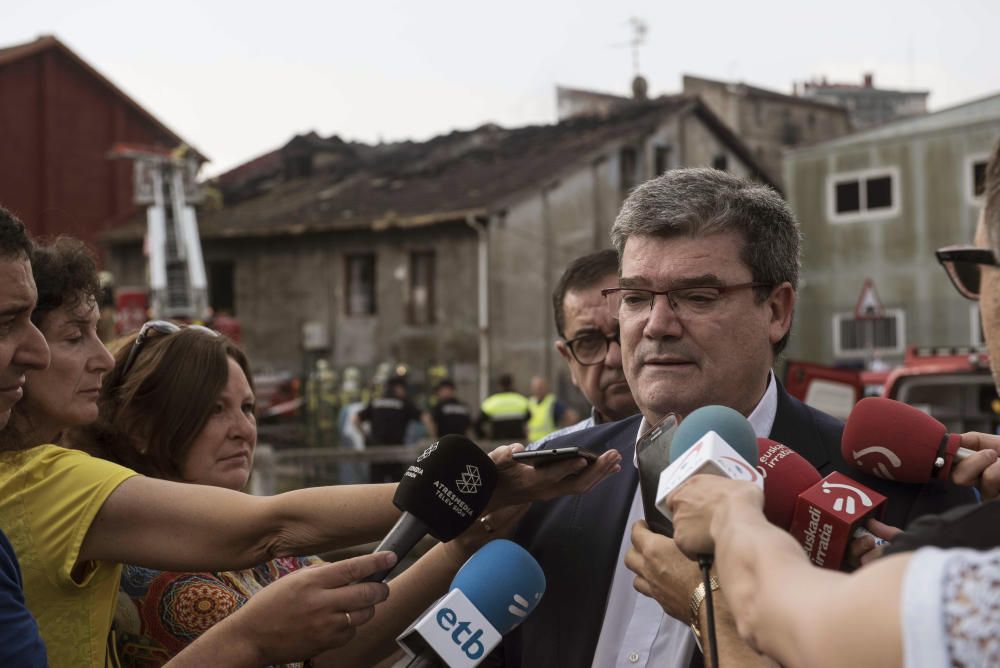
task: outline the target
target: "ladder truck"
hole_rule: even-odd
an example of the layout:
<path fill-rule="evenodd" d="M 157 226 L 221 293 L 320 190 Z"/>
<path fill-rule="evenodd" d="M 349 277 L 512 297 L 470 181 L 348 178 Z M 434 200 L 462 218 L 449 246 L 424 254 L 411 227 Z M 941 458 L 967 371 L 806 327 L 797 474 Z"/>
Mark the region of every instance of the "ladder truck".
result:
<path fill-rule="evenodd" d="M 194 204 L 201 199 L 196 177 L 200 166 L 197 155 L 184 144 L 173 151 L 151 146 L 120 143 L 113 147 L 110 157 L 131 160 L 133 164 L 134 198 L 136 204 L 146 206 L 147 233 L 145 243 L 150 317 L 189 321 L 205 321 L 210 315 L 206 276 Z"/>

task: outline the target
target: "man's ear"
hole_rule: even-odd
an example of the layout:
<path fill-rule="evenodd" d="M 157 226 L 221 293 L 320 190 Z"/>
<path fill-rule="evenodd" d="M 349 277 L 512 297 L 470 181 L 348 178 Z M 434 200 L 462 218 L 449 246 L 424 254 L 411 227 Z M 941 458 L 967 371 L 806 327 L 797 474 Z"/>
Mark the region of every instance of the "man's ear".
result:
<path fill-rule="evenodd" d="M 555 347 L 556 349 L 566 362 L 570 373 L 572 383 L 579 388 L 580 386 L 576 374 L 574 361 L 575 361 L 566 343 L 562 340 L 555 340 Z"/>
<path fill-rule="evenodd" d="M 771 293 L 766 302 L 769 316 L 769 338 L 772 344 L 776 343 L 784 337 L 791 328 L 792 317 L 797 297 L 796 291 L 789 282 L 784 282 L 775 288 Z"/>

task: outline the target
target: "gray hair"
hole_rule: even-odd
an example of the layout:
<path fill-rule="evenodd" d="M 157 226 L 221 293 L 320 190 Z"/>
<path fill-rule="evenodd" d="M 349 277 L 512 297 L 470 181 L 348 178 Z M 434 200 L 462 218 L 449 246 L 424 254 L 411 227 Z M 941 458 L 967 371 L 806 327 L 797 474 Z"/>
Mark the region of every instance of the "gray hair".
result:
<path fill-rule="evenodd" d="M 677 236 L 701 237 L 724 232 L 738 232 L 745 240 L 740 259 L 751 269 L 753 281 L 773 285 L 789 282 L 796 289 L 799 275 L 801 235 L 797 221 L 783 198 L 771 188 L 721 171 L 707 168 L 689 168 L 669 171 L 640 185 L 626 199 L 611 231 L 612 243 L 621 258 L 627 239 L 632 236 L 672 237 Z M 774 345 L 775 356 L 785 348 L 788 333 Z M 762 301 L 771 290 L 757 289 L 757 298 Z"/>

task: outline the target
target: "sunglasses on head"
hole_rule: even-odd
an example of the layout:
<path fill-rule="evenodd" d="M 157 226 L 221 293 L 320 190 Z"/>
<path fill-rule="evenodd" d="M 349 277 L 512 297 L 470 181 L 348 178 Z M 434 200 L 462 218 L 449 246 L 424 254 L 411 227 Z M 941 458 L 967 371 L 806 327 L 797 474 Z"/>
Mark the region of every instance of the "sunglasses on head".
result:
<path fill-rule="evenodd" d="M 970 300 L 979 300 L 981 281 L 981 265 L 992 266 L 1000 266 L 993 251 L 975 246 L 957 245 L 940 248 L 934 253 L 948 275 L 951 281 L 960 294 Z"/>
<path fill-rule="evenodd" d="M 209 334 L 214 337 L 220 336 L 218 332 L 207 327 L 199 325 L 180 325 L 166 320 L 151 320 L 142 325 L 126 359 L 118 379 L 119 384 L 123 381 L 133 365 L 145 343 L 152 337 L 152 333 L 163 335 L 175 334 L 183 329 L 195 329 Z"/>

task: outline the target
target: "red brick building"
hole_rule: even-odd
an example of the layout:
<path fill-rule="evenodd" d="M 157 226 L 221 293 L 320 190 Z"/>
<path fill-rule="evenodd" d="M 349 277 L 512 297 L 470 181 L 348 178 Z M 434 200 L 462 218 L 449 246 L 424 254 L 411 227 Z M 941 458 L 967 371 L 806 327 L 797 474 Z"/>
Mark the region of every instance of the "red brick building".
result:
<path fill-rule="evenodd" d="M 132 162 L 108 158 L 114 143 L 127 142 L 174 149 L 184 141 L 52 35 L 42 37 L 32 42 L 0 49 L 0 204 L 14 211 L 35 235 L 73 234 L 99 251 L 98 238 L 105 231 L 135 216 L 139 210 L 133 203 Z"/>

